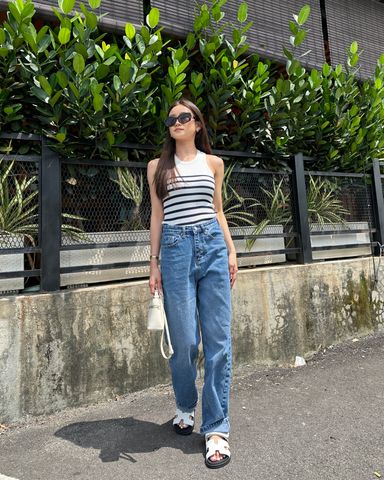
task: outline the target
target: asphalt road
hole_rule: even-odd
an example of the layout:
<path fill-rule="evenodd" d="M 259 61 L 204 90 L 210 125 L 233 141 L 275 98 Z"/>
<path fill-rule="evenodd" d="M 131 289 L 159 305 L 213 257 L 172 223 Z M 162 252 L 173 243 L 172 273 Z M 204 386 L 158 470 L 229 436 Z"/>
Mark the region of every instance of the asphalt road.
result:
<path fill-rule="evenodd" d="M 173 433 L 170 420 L 174 412 L 173 396 L 169 386 L 160 387 L 129 395 L 99 405 L 67 410 L 51 416 L 27 419 L 24 423 L 0 427 L 0 480 L 5 480 L 9 477 L 21 480 L 96 480 L 202 479 L 206 478 L 280 480 L 373 480 L 384 476 L 384 334 L 377 334 L 354 341 L 350 341 L 318 353 L 306 366 L 295 368 L 273 368 L 245 366 L 235 373 L 232 389 L 231 404 L 232 430 L 230 440 L 232 459 L 228 466 L 216 471 L 208 470 L 204 464 L 202 437 L 196 433 L 184 438 Z"/>

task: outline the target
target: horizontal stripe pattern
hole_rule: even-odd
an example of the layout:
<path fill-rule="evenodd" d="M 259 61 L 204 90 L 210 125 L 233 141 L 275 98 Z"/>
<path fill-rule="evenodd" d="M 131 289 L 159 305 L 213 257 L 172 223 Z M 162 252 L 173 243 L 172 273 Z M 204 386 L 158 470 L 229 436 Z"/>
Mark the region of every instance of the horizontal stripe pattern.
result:
<path fill-rule="evenodd" d="M 163 223 L 175 225 L 191 225 L 201 223 L 216 217 L 213 202 L 215 184 L 214 177 L 206 162 L 205 154 L 199 151 L 195 159 L 189 162 L 179 162 L 176 156 L 175 162 L 178 174 L 175 181 L 168 183 L 168 195 L 163 201 L 163 206 L 164 216 Z"/>

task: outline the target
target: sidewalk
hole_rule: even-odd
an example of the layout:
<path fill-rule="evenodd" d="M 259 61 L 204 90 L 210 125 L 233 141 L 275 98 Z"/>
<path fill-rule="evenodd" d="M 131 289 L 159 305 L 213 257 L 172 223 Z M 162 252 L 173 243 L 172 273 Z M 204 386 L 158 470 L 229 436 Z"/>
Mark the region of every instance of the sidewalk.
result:
<path fill-rule="evenodd" d="M 208 470 L 204 464 L 202 439 L 197 433 L 185 438 L 172 433 L 170 418 L 174 412 L 172 391 L 169 387 L 159 387 L 94 406 L 68 410 L 53 416 L 29 420 L 25 423 L 0 430 L 0 480 L 10 477 L 21 480 L 106 480 L 209 479 L 312 480 L 375 480 L 381 474 L 384 480 L 384 334 L 378 334 L 337 346 L 318 354 L 306 366 L 295 368 L 264 368 L 247 366 L 235 373 L 232 390 L 231 407 L 232 432 L 230 442 L 233 457 L 230 465 L 216 471 Z M 200 410 L 197 415 L 198 425 L 200 420 Z"/>

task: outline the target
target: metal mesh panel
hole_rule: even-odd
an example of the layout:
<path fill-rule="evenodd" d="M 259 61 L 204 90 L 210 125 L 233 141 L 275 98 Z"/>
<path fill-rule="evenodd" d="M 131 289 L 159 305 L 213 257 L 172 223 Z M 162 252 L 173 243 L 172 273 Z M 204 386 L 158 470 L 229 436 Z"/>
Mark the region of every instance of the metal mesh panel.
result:
<path fill-rule="evenodd" d="M 353 41 L 357 41 L 359 45 L 359 49 L 363 51 L 360 64 L 360 73 L 362 77 L 369 77 L 373 74 L 377 60 L 384 51 L 384 32 L 383 28 L 384 20 L 384 5 L 374 0 L 326 0 L 326 7 L 330 49 L 332 63 L 333 65 L 345 63 L 347 56 L 346 52 Z"/>
<path fill-rule="evenodd" d="M 149 190 L 147 185 L 145 165 L 132 167 L 95 165 L 63 165 L 62 174 L 62 200 L 63 224 L 61 262 L 61 267 L 74 267 L 88 265 L 111 265 L 119 263 L 130 263 L 128 267 L 103 270 L 92 270 L 85 272 L 76 272 L 62 275 L 61 285 L 93 283 L 148 275 L 150 205 Z M 89 244 L 90 248 L 73 249 L 73 245 L 83 246 Z M 71 249 L 64 248 L 71 245 Z"/>
<path fill-rule="evenodd" d="M 72 165 L 64 164 L 62 171 L 62 206 L 64 230 L 62 240 L 63 245 L 95 243 L 89 234 L 95 232 L 99 233 L 104 232 L 108 233 L 109 242 L 119 242 L 121 237 L 120 233 L 148 229 L 150 213 L 149 192 L 147 185 L 145 167 L 118 167 L 99 165 Z M 65 228 L 66 224 L 82 231 L 71 231 L 70 227 Z M 127 233 L 123 236 L 127 238 Z"/>
<path fill-rule="evenodd" d="M 371 234 L 370 230 L 373 226 L 372 191 L 364 176 L 332 176 L 306 175 L 309 223 L 311 234 L 311 243 L 313 250 L 313 258 L 317 259 L 367 255 L 371 254 Z"/>
<path fill-rule="evenodd" d="M 27 162 L 1 159 L 0 164 L 0 216 L 0 248 L 6 251 L 0 253 L 0 273 L 10 273 L 34 269 L 38 255 L 34 252 L 24 254 L 23 249 L 38 247 L 38 223 L 39 205 L 38 164 L 34 162 Z M 30 279 L 25 280 L 21 277 L 0 279 L 0 294 L 18 291 L 31 284 Z"/>
<path fill-rule="evenodd" d="M 238 255 L 239 266 L 248 266 L 269 263 L 278 263 L 286 261 L 285 249 L 293 246 L 292 208 L 291 181 L 290 174 L 275 174 L 254 172 L 250 169 L 240 169 L 227 173 L 223 189 L 223 208 L 228 222 Z"/>
<path fill-rule="evenodd" d="M 0 179 L 2 187 L 0 191 L 0 209 L 1 213 L 0 232 L 0 248 L 4 249 L 21 248 L 28 246 L 37 246 L 38 242 L 38 216 L 39 212 L 38 179 L 38 167 L 34 162 L 10 161 L 1 160 L 0 164 Z"/>

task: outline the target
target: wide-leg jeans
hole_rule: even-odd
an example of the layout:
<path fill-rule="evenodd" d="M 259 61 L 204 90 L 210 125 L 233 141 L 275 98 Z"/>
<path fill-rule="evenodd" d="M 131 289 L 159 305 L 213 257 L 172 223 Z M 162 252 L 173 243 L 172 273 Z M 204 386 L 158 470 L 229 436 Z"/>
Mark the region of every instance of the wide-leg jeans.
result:
<path fill-rule="evenodd" d="M 204 384 L 202 394 L 202 424 L 199 433 L 217 432 L 228 433 L 230 428 L 228 415 L 232 357 L 231 352 L 231 297 L 228 261 L 228 253 L 221 228 L 216 218 L 201 224 L 186 226 L 163 225 L 161 241 L 161 270 L 165 309 L 168 321 L 174 353 L 170 360 L 172 379 L 177 407 L 182 411 L 192 411 L 197 404 L 198 394 L 195 383 L 197 371 L 196 364 L 201 331 L 204 359 Z"/>

